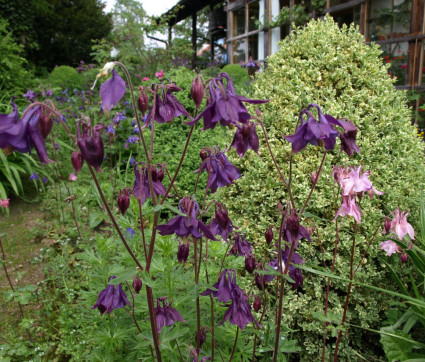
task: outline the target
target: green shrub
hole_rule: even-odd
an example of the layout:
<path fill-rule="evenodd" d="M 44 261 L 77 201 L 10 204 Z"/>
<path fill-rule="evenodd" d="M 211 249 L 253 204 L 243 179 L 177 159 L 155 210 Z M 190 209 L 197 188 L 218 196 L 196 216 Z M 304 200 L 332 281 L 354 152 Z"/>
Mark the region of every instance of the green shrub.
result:
<path fill-rule="evenodd" d="M 53 70 L 49 76 L 48 81 L 53 87 L 68 87 L 72 89 L 75 88 L 81 88 L 84 82 L 83 77 L 73 68 L 69 66 L 60 66 L 53 69 Z"/>
<path fill-rule="evenodd" d="M 231 64 L 227 65 L 222 68 L 222 72 L 224 72 L 228 73 L 234 85 L 237 92 L 240 93 L 243 91 L 246 91 L 251 80 L 246 69 L 237 64 Z"/>
<path fill-rule="evenodd" d="M 26 92 L 26 88 L 32 85 L 32 74 L 24 68 L 27 62 L 21 55 L 22 53 L 22 48 L 17 44 L 15 42 L 10 32 L 8 32 L 7 27 L 8 23 L 4 20 L 0 19 L 0 88 L 0 104 L 9 104 L 11 98 L 16 95 L 20 96 Z"/>
<path fill-rule="evenodd" d="M 302 217 L 302 225 L 315 227 L 312 243 L 304 242 L 300 244 L 299 252 L 309 265 L 331 266 L 335 236 L 335 224 L 332 220 L 341 201 L 331 175 L 332 165 L 364 165 L 364 170 L 371 170 L 370 179 L 377 189 L 386 193 L 382 196 L 361 199 L 363 214 L 356 250 L 355 263 L 359 262 L 368 241 L 384 215 L 397 207 L 411 209 L 413 204 L 411 195 L 418 195 L 423 179 L 423 146 L 414 127 L 410 123 L 410 112 L 406 105 L 406 94 L 396 90 L 380 57 L 381 51 L 377 45 L 368 46 L 356 27 L 341 28 L 329 16 L 323 21 L 312 21 L 304 28 L 297 28 L 291 37 L 281 42 L 279 51 L 268 59 L 268 67 L 252 85 L 254 99 L 270 99 L 269 103 L 261 108 L 272 149 L 286 178 L 292 145 L 282 137 L 294 133 L 300 111 L 310 103 L 316 103 L 327 113 L 337 118 L 347 117 L 359 128 L 357 139 L 361 152 L 349 159 L 337 149 L 329 154 L 324 165 L 323 175 L 306 210 L 315 217 Z M 243 176 L 231 187 L 221 191 L 234 224 L 244 228 L 258 248 L 264 245 L 264 232 L 270 223 L 278 225 L 277 201 L 288 199 L 286 191 L 280 183 L 261 134 L 260 157 L 250 151 L 240 161 L 235 152 L 231 160 L 242 172 Z M 299 359 L 317 361 L 322 345 L 323 323 L 316 320 L 311 313 L 324 310 L 326 280 L 316 275 L 304 273 L 304 292 L 298 294 L 285 289 L 283 324 L 295 330 L 303 348 Z M 387 296 L 356 286 L 351 296 L 347 322 L 363 327 L 378 329 L 391 300 Z M 311 187 L 310 172 L 316 172 L 323 154 L 323 148 L 310 146 L 294 156 L 293 173 L 293 190 L 296 207 L 301 208 Z M 340 350 L 340 360 L 358 360 L 360 354 L 366 357 L 384 355 L 377 342 L 379 338 L 362 329 L 353 328 L 344 333 Z M 378 237 L 369 249 L 367 261 L 356 276 L 356 280 L 379 286 L 388 287 L 388 273 L 380 259 L 386 257 L 379 245 L 382 240 Z M 350 252 L 352 236 L 352 218 L 345 220 L 339 236 L 338 253 L 335 270 L 338 275 L 349 277 Z M 332 281 L 329 310 L 341 316 L 344 305 L 347 284 Z M 327 353 L 333 351 L 335 340 L 330 339 L 327 345 Z"/>

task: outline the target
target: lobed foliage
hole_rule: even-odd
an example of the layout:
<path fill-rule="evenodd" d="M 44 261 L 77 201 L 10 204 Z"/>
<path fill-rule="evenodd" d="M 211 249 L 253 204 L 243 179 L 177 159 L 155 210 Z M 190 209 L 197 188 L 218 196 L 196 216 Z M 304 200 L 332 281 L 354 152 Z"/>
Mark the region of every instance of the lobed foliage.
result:
<path fill-rule="evenodd" d="M 355 26 L 340 28 L 328 15 L 324 21 L 312 21 L 304 28 L 297 28 L 291 37 L 281 42 L 279 51 L 268 59 L 268 67 L 252 85 L 254 99 L 271 99 L 266 107 L 261 108 L 272 149 L 285 177 L 289 175 L 288 161 L 291 156 L 291 145 L 282 137 L 293 133 L 296 127 L 299 111 L 311 103 L 317 103 L 324 112 L 338 118 L 349 118 L 358 128 L 357 143 L 362 151 L 350 159 L 334 150 L 326 159 L 322 176 L 302 220 L 303 225 L 311 227 L 313 220 L 317 227 L 313 234 L 313 243 L 304 242 L 298 250 L 309 265 L 331 266 L 335 236 L 335 224 L 332 220 L 340 203 L 338 191 L 331 176 L 332 165 L 363 165 L 364 170 L 371 170 L 370 178 L 377 189 L 386 192 L 378 201 L 364 198 L 362 202 L 363 217 L 357 244 L 356 260 L 359 261 L 367 243 L 383 216 L 397 207 L 411 209 L 414 203 L 410 196 L 420 190 L 424 173 L 421 160 L 423 147 L 414 127 L 410 123 L 405 94 L 395 90 L 393 83 L 380 59 L 381 50 L 375 45 L 368 46 Z M 264 245 L 264 232 L 269 225 L 277 223 L 276 199 L 288 199 L 271 162 L 263 137 L 260 147 L 260 157 L 250 152 L 240 162 L 235 156 L 232 161 L 244 174 L 233 187 L 222 190 L 222 195 L 235 225 L 243 225 L 259 249 Z M 300 359 L 316 361 L 322 345 L 323 322 L 316 321 L 312 313 L 322 311 L 327 281 L 315 275 L 306 275 L 303 294 L 286 293 L 284 323 L 296 331 L 305 344 Z M 388 297 L 363 288 L 355 288 L 351 296 L 348 323 L 376 329 L 388 305 Z M 323 153 L 321 148 L 309 146 L 303 152 L 294 155 L 293 176 L 293 191 L 296 207 L 301 208 L 308 195 L 311 184 L 310 178 L 301 177 L 317 171 Z M 357 359 L 359 350 L 371 355 L 379 348 L 365 330 L 348 330 L 349 338 L 343 338 L 340 359 Z M 370 248 L 367 261 L 355 278 L 375 285 L 388 286 L 388 276 L 380 259 L 378 239 Z M 345 220 L 341 230 L 335 270 L 338 275 L 348 277 L 352 226 Z M 333 281 L 334 292 L 330 293 L 330 311 L 338 315 L 342 314 L 346 285 Z"/>

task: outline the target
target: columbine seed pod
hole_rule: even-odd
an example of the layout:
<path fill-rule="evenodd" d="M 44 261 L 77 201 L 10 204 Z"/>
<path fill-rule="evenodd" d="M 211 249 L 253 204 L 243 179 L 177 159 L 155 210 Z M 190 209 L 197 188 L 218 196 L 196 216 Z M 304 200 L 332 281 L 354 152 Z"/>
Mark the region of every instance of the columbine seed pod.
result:
<path fill-rule="evenodd" d="M 189 253 L 189 245 L 184 243 L 179 242 L 178 252 L 177 255 L 178 261 L 181 265 L 181 263 L 185 263 L 188 257 Z"/>
<path fill-rule="evenodd" d="M 204 94 L 204 87 L 202 77 L 198 74 L 193 80 L 190 92 L 191 96 L 195 103 L 197 109 L 200 105 L 202 101 Z"/>
<path fill-rule="evenodd" d="M 83 165 L 84 161 L 82 154 L 78 151 L 74 151 L 71 156 L 71 161 L 76 172 L 79 173 Z"/>
<path fill-rule="evenodd" d="M 252 306 L 255 312 L 258 312 L 261 307 L 261 298 L 258 296 L 256 296 Z"/>

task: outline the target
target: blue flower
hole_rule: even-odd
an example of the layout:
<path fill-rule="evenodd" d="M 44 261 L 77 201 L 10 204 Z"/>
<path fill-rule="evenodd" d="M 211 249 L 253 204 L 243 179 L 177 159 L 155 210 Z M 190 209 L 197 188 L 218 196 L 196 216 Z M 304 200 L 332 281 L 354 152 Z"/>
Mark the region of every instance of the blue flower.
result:
<path fill-rule="evenodd" d="M 126 230 L 126 233 L 132 238 L 134 237 L 135 233 L 134 229 L 133 229 L 130 227 L 129 226 Z"/>
<path fill-rule="evenodd" d="M 31 176 L 28 178 L 31 180 L 38 180 L 39 178 L 39 177 L 34 171 Z"/>

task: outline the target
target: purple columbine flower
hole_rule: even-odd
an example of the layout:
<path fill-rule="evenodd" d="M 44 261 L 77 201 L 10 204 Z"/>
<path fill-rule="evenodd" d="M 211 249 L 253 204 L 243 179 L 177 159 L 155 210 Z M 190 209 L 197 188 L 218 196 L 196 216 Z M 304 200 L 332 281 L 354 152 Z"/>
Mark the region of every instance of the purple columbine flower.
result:
<path fill-rule="evenodd" d="M 137 163 L 134 167 L 135 177 L 135 181 L 133 187 L 133 194 L 139 201 L 143 205 L 147 198 L 152 198 L 151 192 L 149 184 L 148 173 L 148 169 L 146 163 Z M 153 189 L 156 196 L 165 195 L 166 190 L 162 182 L 164 175 L 161 164 L 157 164 L 158 168 L 156 168 L 152 165 L 151 171 L 152 177 Z M 139 164 L 141 167 L 139 168 Z"/>
<path fill-rule="evenodd" d="M 136 275 L 133 279 L 133 284 L 132 282 L 133 289 L 137 295 L 138 294 L 139 294 L 142 287 L 142 280 L 137 276 Z"/>
<path fill-rule="evenodd" d="M 201 238 L 203 233 L 207 239 L 216 240 L 207 226 L 201 221 L 196 218 L 196 217 L 199 212 L 199 204 L 188 196 L 187 196 L 179 201 L 179 211 L 186 216 L 179 215 L 173 218 L 165 225 L 159 225 L 157 228 L 162 236 L 167 235 L 176 234 L 177 236 L 184 237 L 191 235 L 195 238 Z"/>
<path fill-rule="evenodd" d="M 163 326 L 169 326 L 173 325 L 177 321 L 186 322 L 181 315 L 176 309 L 171 306 L 173 300 L 171 299 L 168 305 L 166 301 L 169 297 L 161 297 L 157 299 L 157 307 L 155 308 L 156 320 L 158 330 L 159 334 Z M 159 304 L 162 303 L 162 306 Z"/>
<path fill-rule="evenodd" d="M 105 112 L 109 112 L 122 98 L 125 92 L 126 86 L 125 82 L 114 68 L 112 71 L 112 77 L 101 85 L 100 89 L 100 93 L 102 101 L 102 107 Z"/>
<path fill-rule="evenodd" d="M 224 152 L 220 151 L 219 146 L 214 149 L 208 148 L 204 148 L 208 155 L 201 163 L 199 169 L 194 172 L 198 173 L 206 170 L 208 174 L 207 188 L 210 188 L 211 192 L 212 193 L 216 192 L 217 188 L 226 186 L 233 183 L 234 180 L 238 179 L 241 175 L 239 171 L 235 166 L 231 164 Z"/>
<path fill-rule="evenodd" d="M 32 102 L 34 102 L 38 94 L 34 92 L 33 92 L 29 89 L 27 89 L 27 92 L 22 96 L 25 98 L 29 101 Z"/>
<path fill-rule="evenodd" d="M 126 141 L 126 143 L 136 144 L 139 140 L 139 137 L 135 136 L 130 136 Z"/>
<path fill-rule="evenodd" d="M 259 139 L 254 128 L 258 125 L 250 121 L 241 126 L 237 124 L 237 130 L 234 136 L 231 146 L 235 148 L 241 159 L 248 149 L 252 149 L 254 151 L 258 154 L 259 146 Z"/>
<path fill-rule="evenodd" d="M 101 314 L 107 313 L 108 315 L 112 310 L 124 307 L 127 305 L 131 307 L 131 305 L 127 298 L 126 293 L 122 289 L 121 284 L 114 285 L 108 283 L 106 289 L 102 290 L 99 294 L 96 304 L 90 309 L 98 308 Z M 109 281 L 116 278 L 115 276 L 111 276 L 108 280 Z"/>
<path fill-rule="evenodd" d="M 252 246 L 246 241 L 245 237 L 245 233 L 237 233 L 237 232 L 233 234 L 233 236 L 235 244 L 230 253 L 234 255 L 244 256 L 247 257 L 251 255 L 252 250 Z"/>
<path fill-rule="evenodd" d="M 292 152 L 297 153 L 307 146 L 307 144 L 317 145 L 321 142 L 323 142 L 326 150 L 333 150 L 338 136 L 342 137 L 341 142 L 342 149 L 350 156 L 355 152 L 359 153 L 359 149 L 355 143 L 357 131 L 357 129 L 353 123 L 335 119 L 335 118 L 327 114 L 323 114 L 320 108 L 317 104 L 312 103 L 308 105 L 308 107 L 300 112 L 299 118 L 302 122 L 293 135 L 285 136 L 286 140 L 292 143 Z M 318 115 L 318 121 L 314 116 L 310 110 L 314 107 L 317 109 Z M 343 127 L 344 132 L 341 133 L 334 129 L 332 125 Z M 308 116 L 306 122 L 304 115 Z"/>
<path fill-rule="evenodd" d="M 117 133 L 116 132 L 112 124 L 111 124 L 107 126 L 105 133 L 113 134 Z"/>
<path fill-rule="evenodd" d="M 298 216 L 295 209 L 292 209 L 291 213 L 287 216 L 285 224 L 284 223 L 283 238 L 284 240 L 291 244 L 294 242 L 295 244 L 295 249 L 298 249 L 298 244 L 299 240 L 303 238 L 312 241 L 309 233 L 306 228 L 300 225 Z"/>
<path fill-rule="evenodd" d="M 211 294 L 217 298 L 219 302 L 223 302 L 224 303 L 228 302 L 231 298 L 231 294 L 234 289 L 238 287 L 236 283 L 236 271 L 232 269 L 224 269 L 219 278 L 218 282 L 212 286 L 217 290 L 208 289 L 199 295 L 206 296 Z"/>
<path fill-rule="evenodd" d="M 48 182 L 50 180 L 46 177 L 44 177 L 43 176 L 42 181 L 44 184 Z"/>
<path fill-rule="evenodd" d="M 229 217 L 225 205 L 220 203 L 216 203 L 215 208 L 215 216 L 212 221 L 209 225 L 209 227 L 214 236 L 220 235 L 226 242 L 230 233 L 233 231 L 233 226 L 232 222 Z"/>
<path fill-rule="evenodd" d="M 249 274 L 252 274 L 256 268 L 257 262 L 256 256 L 253 254 L 250 255 L 245 257 L 245 270 L 248 271 Z"/>
<path fill-rule="evenodd" d="M 202 117 L 204 121 L 204 130 L 209 129 L 214 129 L 219 121 L 221 125 L 226 126 L 230 124 L 237 125 L 240 123 L 245 124 L 251 117 L 243 103 L 253 103 L 255 104 L 268 102 L 270 100 L 255 100 L 237 95 L 233 85 L 227 73 L 222 73 L 216 78 L 215 78 L 210 82 L 209 89 L 210 98 L 204 111 L 192 121 L 186 123 L 192 125 L 196 124 Z M 226 88 L 223 84 L 224 78 L 226 81 Z"/>
<path fill-rule="evenodd" d="M 104 147 L 102 138 L 100 132 L 104 127 L 103 123 L 99 123 L 97 126 L 92 127 L 90 119 L 87 118 L 87 121 L 81 121 L 77 123 L 77 144 L 81 152 L 82 157 L 88 164 L 96 169 L 96 171 L 101 172 L 101 168 L 100 167 L 104 159 Z"/>
<path fill-rule="evenodd" d="M 42 114 L 41 106 L 32 107 L 29 111 L 24 111 L 24 117 L 20 120 L 17 107 L 14 101 L 16 97 L 13 97 L 11 101 L 12 109 L 11 113 L 7 114 L 0 114 L 0 149 L 10 148 L 21 153 L 30 153 L 33 145 L 39 158 L 42 163 L 49 163 L 53 162 L 48 157 L 44 139 L 38 124 Z"/>
<path fill-rule="evenodd" d="M 177 99 L 172 92 L 182 90 L 174 84 L 168 84 L 162 92 L 162 97 L 157 93 L 155 96 L 155 114 L 153 114 L 154 110 L 153 105 L 151 108 L 146 118 L 144 128 L 152 122 L 152 118 L 154 115 L 154 119 L 158 124 L 167 123 L 173 120 L 173 118 L 183 115 L 187 117 L 190 117 L 187 111 L 181 103 Z"/>

